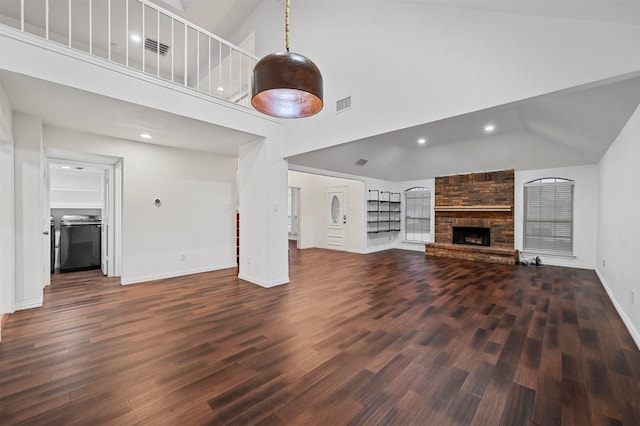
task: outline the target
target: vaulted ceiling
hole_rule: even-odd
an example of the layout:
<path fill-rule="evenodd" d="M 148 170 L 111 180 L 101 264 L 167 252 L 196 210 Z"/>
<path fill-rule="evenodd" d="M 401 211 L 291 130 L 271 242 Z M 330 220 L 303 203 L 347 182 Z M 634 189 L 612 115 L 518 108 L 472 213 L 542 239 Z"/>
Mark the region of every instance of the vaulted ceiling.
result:
<path fill-rule="evenodd" d="M 635 73 L 516 102 L 370 137 L 315 151 L 292 156 L 288 159 L 291 165 L 396 181 L 423 178 L 452 173 L 507 168 L 525 169 L 595 163 L 599 160 L 640 102 L 640 73 Z M 175 146 L 177 140 L 182 148 L 212 152 L 222 155 L 237 155 L 238 146 L 255 139 L 254 135 L 245 134 L 183 117 L 149 109 L 8 73 L 1 72 L 2 84 L 15 110 L 39 115 L 47 125 L 62 127 L 127 139 L 132 130 L 136 132 L 146 126 L 154 126 L 157 136 L 152 143 Z M 640 2 L 635 0 L 386 0 L 401 3 L 425 3 L 436 7 L 461 8 L 495 13 L 524 15 L 545 18 L 600 22 L 610 24 L 640 26 Z M 150 0 L 162 7 L 222 37 L 229 37 L 264 2 L 273 2 L 274 6 L 284 8 L 284 0 Z M 41 102 L 44 96 L 54 96 L 66 105 L 63 109 L 58 102 Z M 484 128 L 488 123 L 496 126 L 493 132 L 485 133 Z M 359 158 L 369 160 L 363 167 L 354 165 Z M 219 144 L 206 143 L 212 138 L 219 140 Z M 420 138 L 425 138 L 427 143 L 417 144 Z M 317 0 L 292 0 L 297 3 Z"/>
<path fill-rule="evenodd" d="M 412 180 L 443 175 L 512 168 L 524 170 L 597 163 L 609 147 L 640 103 L 640 73 L 611 81 L 588 85 L 442 120 L 375 136 L 290 157 L 289 162 L 294 165 L 394 181 Z M 355 164 L 360 159 L 368 160 L 364 165 Z"/>

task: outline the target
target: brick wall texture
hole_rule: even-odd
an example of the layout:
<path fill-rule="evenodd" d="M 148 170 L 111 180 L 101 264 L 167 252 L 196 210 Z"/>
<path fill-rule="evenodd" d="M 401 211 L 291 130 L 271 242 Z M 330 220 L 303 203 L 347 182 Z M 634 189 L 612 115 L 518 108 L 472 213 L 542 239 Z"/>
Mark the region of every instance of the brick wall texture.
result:
<path fill-rule="evenodd" d="M 514 170 L 508 170 L 491 172 L 439 177 L 435 178 L 435 206 L 473 206 L 492 205 L 511 206 L 510 211 L 502 212 L 481 212 L 475 211 L 453 212 L 435 212 L 435 243 L 451 244 L 453 237 L 452 227 L 457 226 L 484 227 L 490 228 L 491 247 L 495 248 L 514 249 Z"/>

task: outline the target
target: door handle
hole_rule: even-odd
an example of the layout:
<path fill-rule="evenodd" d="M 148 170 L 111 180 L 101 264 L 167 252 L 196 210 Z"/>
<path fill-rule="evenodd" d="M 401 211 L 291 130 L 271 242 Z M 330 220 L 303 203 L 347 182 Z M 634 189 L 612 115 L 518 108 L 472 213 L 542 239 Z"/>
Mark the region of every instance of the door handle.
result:
<path fill-rule="evenodd" d="M 49 232 L 48 231 L 44 231 L 43 234 L 44 235 L 49 235 Z"/>

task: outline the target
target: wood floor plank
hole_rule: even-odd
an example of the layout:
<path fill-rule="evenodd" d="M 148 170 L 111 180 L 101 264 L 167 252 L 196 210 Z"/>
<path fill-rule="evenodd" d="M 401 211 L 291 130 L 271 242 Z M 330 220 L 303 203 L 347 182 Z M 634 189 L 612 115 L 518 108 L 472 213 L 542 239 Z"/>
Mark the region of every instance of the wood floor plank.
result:
<path fill-rule="evenodd" d="M 123 287 L 95 271 L 53 275 L 42 308 L 17 312 L 8 318 L 0 347 L 0 421 L 2 425 L 51 423 L 66 424 L 255 424 L 265 425 L 315 424 L 356 425 L 496 424 L 513 425 L 585 424 L 640 425 L 640 354 L 593 271 L 555 267 L 531 268 L 428 257 L 420 253 L 394 250 L 366 255 L 316 249 L 299 250 L 291 248 L 289 285 L 265 289 L 238 279 L 236 268 Z"/>
<path fill-rule="evenodd" d="M 519 385 L 514 383 L 509 395 L 500 423 L 500 425 L 521 425 L 523 426 L 531 424 L 532 420 L 533 407 L 536 393 L 534 390 Z"/>

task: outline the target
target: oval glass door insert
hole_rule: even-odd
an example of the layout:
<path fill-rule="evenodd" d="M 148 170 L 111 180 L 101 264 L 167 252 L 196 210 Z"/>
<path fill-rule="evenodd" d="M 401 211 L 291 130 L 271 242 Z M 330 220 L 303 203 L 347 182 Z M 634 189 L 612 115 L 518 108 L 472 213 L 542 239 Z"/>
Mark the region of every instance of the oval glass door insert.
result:
<path fill-rule="evenodd" d="M 338 224 L 340 219 L 340 203 L 339 198 L 335 195 L 334 194 L 331 203 L 331 219 L 333 224 Z"/>

